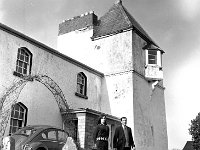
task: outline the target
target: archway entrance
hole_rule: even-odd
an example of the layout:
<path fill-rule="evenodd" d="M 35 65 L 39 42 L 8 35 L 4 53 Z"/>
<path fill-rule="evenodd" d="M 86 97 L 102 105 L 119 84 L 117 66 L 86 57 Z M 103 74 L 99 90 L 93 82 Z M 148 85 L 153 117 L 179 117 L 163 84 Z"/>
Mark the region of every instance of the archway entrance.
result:
<path fill-rule="evenodd" d="M 66 100 L 64 95 L 62 91 L 56 82 L 46 75 L 36 75 L 32 76 L 28 76 L 15 80 L 12 85 L 8 88 L 3 96 L 0 100 L 0 137 L 2 137 L 2 139 L 5 135 L 6 128 L 9 122 L 11 111 L 12 106 L 16 104 L 19 96 L 22 90 L 28 82 L 34 82 L 36 81 L 41 83 L 47 87 L 50 90 L 54 97 L 58 105 L 60 112 L 68 111 L 69 108 Z"/>

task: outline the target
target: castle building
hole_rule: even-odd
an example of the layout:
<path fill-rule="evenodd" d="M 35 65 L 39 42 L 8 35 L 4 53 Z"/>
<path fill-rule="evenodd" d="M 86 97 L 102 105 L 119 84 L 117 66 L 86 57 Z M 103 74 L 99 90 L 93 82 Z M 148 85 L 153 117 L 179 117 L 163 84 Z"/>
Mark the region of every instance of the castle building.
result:
<path fill-rule="evenodd" d="M 4 137 L 27 125 L 46 124 L 63 128 L 69 132 L 76 142 L 79 147 L 83 149 L 91 150 L 93 146 L 92 135 L 98 116 L 103 113 L 107 115 L 108 121 L 108 125 L 110 129 L 109 148 L 112 149 L 112 140 L 116 126 L 120 124 L 120 118 L 125 115 L 128 119 L 128 124 L 132 129 L 134 139 L 137 150 L 168 150 L 167 130 L 164 93 L 163 78 L 162 56 L 164 52 L 151 38 L 140 25 L 132 16 L 123 5 L 121 0 L 119 0 L 100 18 L 93 12 L 88 12 L 79 16 L 66 20 L 59 24 L 58 43 L 57 51 L 5 25 L 0 24 L 0 132 L 0 137 Z"/>

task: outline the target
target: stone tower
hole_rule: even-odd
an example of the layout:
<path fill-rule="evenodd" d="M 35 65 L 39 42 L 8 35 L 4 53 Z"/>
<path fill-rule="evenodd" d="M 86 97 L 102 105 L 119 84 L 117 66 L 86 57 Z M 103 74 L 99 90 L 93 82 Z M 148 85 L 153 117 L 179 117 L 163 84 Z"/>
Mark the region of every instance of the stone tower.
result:
<path fill-rule="evenodd" d="M 128 124 L 132 129 L 137 150 L 167 150 L 168 148 L 166 119 L 164 93 L 163 79 L 162 56 L 164 52 L 151 38 L 140 25 L 124 7 L 121 1 L 119 0 L 101 17 L 99 18 L 93 12 L 89 12 L 64 21 L 59 25 L 58 46 L 58 50 L 62 53 L 79 61 L 84 64 L 101 72 L 104 74 L 101 93 L 101 102 L 96 110 L 119 117 L 126 116 L 128 119 Z"/>

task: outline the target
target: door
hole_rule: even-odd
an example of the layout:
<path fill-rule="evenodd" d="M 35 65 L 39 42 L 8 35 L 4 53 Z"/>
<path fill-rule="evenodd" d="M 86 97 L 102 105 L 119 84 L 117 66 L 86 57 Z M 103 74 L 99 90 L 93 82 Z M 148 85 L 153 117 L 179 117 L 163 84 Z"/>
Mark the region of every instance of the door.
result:
<path fill-rule="evenodd" d="M 46 130 L 46 131 L 42 133 L 43 140 L 41 141 L 44 145 L 48 147 L 48 150 L 58 150 L 59 149 L 58 146 L 58 140 L 56 134 L 57 136 L 57 131 L 53 129 L 49 129 L 51 130 Z"/>

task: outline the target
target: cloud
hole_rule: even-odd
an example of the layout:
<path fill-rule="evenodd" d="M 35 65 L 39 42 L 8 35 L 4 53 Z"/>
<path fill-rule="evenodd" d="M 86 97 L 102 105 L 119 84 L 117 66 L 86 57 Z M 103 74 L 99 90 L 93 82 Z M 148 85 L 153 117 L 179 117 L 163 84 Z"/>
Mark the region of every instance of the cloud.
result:
<path fill-rule="evenodd" d="M 199 16 L 200 12 L 200 1 L 198 0 L 178 0 L 178 5 L 176 6 L 180 9 L 182 16 L 189 20 L 194 19 L 198 16 Z"/>
<path fill-rule="evenodd" d="M 191 140 L 191 135 L 189 135 L 189 130 L 188 132 L 189 125 L 191 120 L 195 118 L 198 113 L 199 111 L 200 113 L 199 107 L 200 103 L 199 98 L 200 72 L 199 68 L 200 64 L 200 53 L 199 48 L 200 50 L 200 44 L 199 45 L 199 46 L 195 48 L 191 48 L 190 51 L 192 51 L 189 55 L 185 56 L 185 60 L 186 61 L 182 62 L 182 66 L 176 66 L 176 70 L 173 72 L 171 72 L 172 76 L 171 80 L 168 80 L 168 86 L 167 91 L 170 96 L 166 102 L 169 107 L 167 107 L 168 132 L 169 142 L 169 147 L 172 148 L 172 147 L 183 148 L 183 147 L 187 140 Z M 200 43 L 200 38 L 198 39 L 199 43 Z M 177 133 L 174 135 L 175 131 Z"/>
<path fill-rule="evenodd" d="M 2 7 L 3 0 L 1 0 L 0 3 L 0 22 L 2 22 L 2 20 L 4 13 L 2 10 L 3 6 Z"/>

